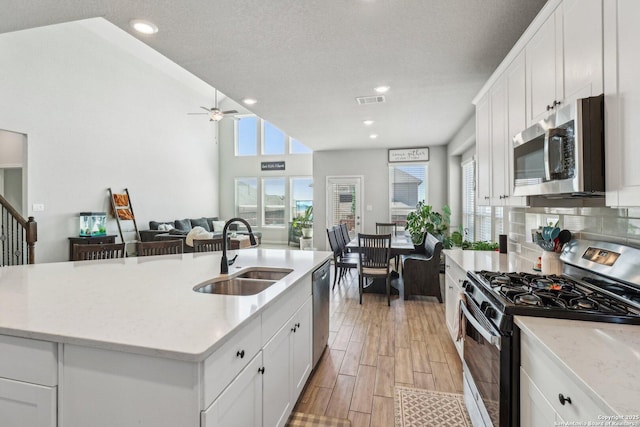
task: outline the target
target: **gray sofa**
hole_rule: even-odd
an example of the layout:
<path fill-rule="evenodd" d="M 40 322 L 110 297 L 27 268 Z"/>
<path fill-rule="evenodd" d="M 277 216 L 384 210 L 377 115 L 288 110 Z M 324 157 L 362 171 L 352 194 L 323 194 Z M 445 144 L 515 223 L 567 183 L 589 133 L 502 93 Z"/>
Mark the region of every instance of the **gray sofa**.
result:
<path fill-rule="evenodd" d="M 139 230 L 141 241 L 155 241 L 157 234 L 172 234 L 178 236 L 186 236 L 195 226 L 201 226 L 207 231 L 214 233 L 214 237 L 221 236 L 223 224 L 217 217 L 203 217 L 199 218 L 187 218 L 178 220 L 166 221 L 149 221 L 149 230 Z M 238 224 L 233 224 L 229 225 L 229 230 L 241 234 L 248 234 L 247 228 L 242 229 L 238 229 Z M 262 232 L 253 232 L 258 244 L 261 242 Z M 169 230 L 159 230 L 160 224 L 167 224 L 173 229 Z"/>

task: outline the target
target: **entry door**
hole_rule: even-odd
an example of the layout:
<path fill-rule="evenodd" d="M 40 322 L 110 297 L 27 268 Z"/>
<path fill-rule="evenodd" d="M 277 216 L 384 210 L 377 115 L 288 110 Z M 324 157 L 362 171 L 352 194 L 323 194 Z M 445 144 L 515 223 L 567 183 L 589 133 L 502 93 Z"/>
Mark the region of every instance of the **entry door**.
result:
<path fill-rule="evenodd" d="M 353 238 L 360 232 L 362 232 L 362 222 L 363 222 L 361 205 L 363 189 L 363 177 L 359 176 L 335 176 L 331 177 L 327 177 L 327 213 L 326 217 L 327 221 L 326 228 L 344 223 L 347 224 L 350 237 Z"/>

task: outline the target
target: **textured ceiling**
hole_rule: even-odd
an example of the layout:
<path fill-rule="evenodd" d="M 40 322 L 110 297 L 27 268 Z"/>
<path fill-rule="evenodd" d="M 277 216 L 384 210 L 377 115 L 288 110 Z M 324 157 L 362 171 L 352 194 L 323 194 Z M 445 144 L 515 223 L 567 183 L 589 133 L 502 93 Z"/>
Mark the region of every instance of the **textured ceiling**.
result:
<path fill-rule="evenodd" d="M 129 21 L 134 18 L 146 18 L 157 24 L 160 30 L 155 36 L 134 36 L 235 100 L 251 97 L 259 101 L 251 110 L 315 150 L 381 147 L 404 147 L 446 144 L 473 113 L 471 100 L 540 10 L 546 0 L 167 0 L 0 0 L 0 33 L 93 17 L 102 17 L 130 33 Z M 383 104 L 359 106 L 354 97 L 374 95 L 373 87 L 382 84 L 392 86 Z M 377 121 L 371 128 L 361 124 L 365 118 Z M 368 136 L 371 132 L 380 135 L 374 142 Z"/>

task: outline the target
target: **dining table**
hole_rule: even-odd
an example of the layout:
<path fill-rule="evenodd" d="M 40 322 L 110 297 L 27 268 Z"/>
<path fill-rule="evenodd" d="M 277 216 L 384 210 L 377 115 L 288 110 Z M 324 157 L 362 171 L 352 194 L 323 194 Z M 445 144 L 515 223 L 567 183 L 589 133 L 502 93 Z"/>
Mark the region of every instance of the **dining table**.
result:
<path fill-rule="evenodd" d="M 414 245 L 409 234 L 403 233 L 398 233 L 391 236 L 391 257 L 395 257 L 396 255 L 400 255 L 412 253 L 415 249 Z M 347 243 L 346 247 L 353 252 L 357 252 L 359 247 L 358 239 L 357 234 L 351 241 Z"/>
<path fill-rule="evenodd" d="M 409 234 L 404 232 L 400 232 L 391 235 L 391 249 L 390 258 L 393 259 L 397 256 L 409 254 L 416 250 Z M 398 295 L 401 279 L 401 275 L 399 271 L 401 264 L 400 262 L 396 268 L 391 271 L 391 294 Z M 375 280 L 373 284 L 363 289 L 364 293 L 377 293 L 386 294 L 386 286 L 383 280 Z M 358 252 L 359 248 L 358 238 L 357 235 L 346 244 L 346 248 L 352 252 Z"/>

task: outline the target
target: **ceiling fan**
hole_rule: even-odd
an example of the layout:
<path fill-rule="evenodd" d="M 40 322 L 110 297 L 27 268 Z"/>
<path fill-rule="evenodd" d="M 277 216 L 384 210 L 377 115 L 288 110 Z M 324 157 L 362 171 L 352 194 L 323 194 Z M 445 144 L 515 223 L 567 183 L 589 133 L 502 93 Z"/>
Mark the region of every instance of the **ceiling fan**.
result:
<path fill-rule="evenodd" d="M 186 113 L 192 115 L 201 115 L 208 114 L 210 121 L 215 121 L 217 122 L 221 120 L 228 114 L 236 114 L 239 112 L 235 110 L 221 111 L 218 107 L 218 100 L 217 102 L 218 92 L 216 88 L 215 95 L 215 107 L 209 108 L 203 106 L 199 107 L 207 112 L 205 113 Z"/>

